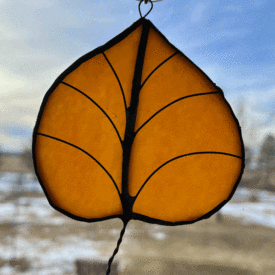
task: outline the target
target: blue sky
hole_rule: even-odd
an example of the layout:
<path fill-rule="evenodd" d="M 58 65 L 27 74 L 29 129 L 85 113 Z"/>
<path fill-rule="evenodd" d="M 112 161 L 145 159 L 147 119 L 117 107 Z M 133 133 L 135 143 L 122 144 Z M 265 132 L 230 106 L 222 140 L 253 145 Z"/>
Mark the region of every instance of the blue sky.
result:
<path fill-rule="evenodd" d="M 0 145 L 6 151 L 20 151 L 28 144 L 43 97 L 56 78 L 72 63 L 82 55 L 105 43 L 139 19 L 138 1 L 132 0 L 80 0 L 76 1 L 54 0 L 0 0 Z M 255 147 L 260 143 L 267 133 L 275 133 L 275 9 L 274 0 L 241 0 L 237 1 L 219 0 L 204 1 L 196 0 L 187 1 L 181 0 L 164 0 L 154 4 L 154 8 L 147 18 L 178 48 L 192 60 L 219 86 L 224 90 L 225 96 L 238 116 L 240 112 L 240 102 L 243 102 L 244 114 L 241 119 L 244 139 L 246 144 Z M 142 4 L 143 12 L 150 6 Z"/>

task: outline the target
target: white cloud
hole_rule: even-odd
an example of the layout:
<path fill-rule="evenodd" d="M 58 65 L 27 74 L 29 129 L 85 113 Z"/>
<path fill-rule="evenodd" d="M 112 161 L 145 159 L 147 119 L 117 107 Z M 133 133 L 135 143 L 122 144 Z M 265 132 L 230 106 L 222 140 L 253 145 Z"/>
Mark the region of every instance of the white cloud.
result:
<path fill-rule="evenodd" d="M 22 2 L 31 8 L 35 7 L 37 9 L 43 9 L 48 8 L 53 6 L 55 2 L 54 0 L 41 1 L 33 0 L 23 0 L 23 1 L 21 0 L 21 2 Z"/>
<path fill-rule="evenodd" d="M 13 40 L 24 39 L 22 32 L 16 31 L 15 29 L 3 24 L 0 27 L 0 33 L 1 41 L 6 40 L 10 41 Z M 25 39 L 27 36 L 28 35 L 25 35 Z"/>
<path fill-rule="evenodd" d="M 55 0 L 44 1 L 30 0 L 0 0 L 1 5 L 0 14 L 0 40 L 1 46 L 0 65 L 0 127 L 4 125 L 22 126 L 28 128 L 33 128 L 44 95 L 57 77 L 70 65 L 83 54 L 106 42 L 139 18 L 137 5 L 137 1 L 122 0 L 118 1 L 109 0 L 85 1 L 75 2 Z M 228 10 L 238 12 L 236 17 L 224 17 L 220 15 L 215 16 L 215 21 L 211 11 L 216 4 L 215 1 L 202 2 L 198 1 L 191 1 L 186 7 L 183 20 L 181 12 L 177 15 L 179 19 L 175 25 L 173 17 L 176 12 L 173 5 L 164 1 L 154 5 L 154 10 L 150 15 L 154 24 L 162 26 L 167 34 L 178 48 L 191 53 L 190 58 L 202 68 L 217 85 L 223 88 L 230 103 L 234 102 L 243 92 L 249 100 L 249 115 L 252 120 L 263 121 L 267 114 L 264 107 L 260 110 L 256 106 L 265 106 L 274 99 L 275 91 L 270 88 L 261 90 L 255 87 L 272 82 L 274 69 L 270 66 L 265 68 L 259 64 L 259 68 L 243 67 L 237 59 L 241 52 L 221 53 L 215 56 L 213 52 L 203 52 L 204 58 L 196 53 L 196 50 L 217 40 L 224 38 L 233 41 L 251 33 L 252 28 L 246 29 L 246 25 L 239 26 L 232 25 L 239 23 L 240 14 L 245 10 L 245 5 L 227 7 Z M 7 136 L 6 133 L 0 132 L 0 142 L 7 144 L 8 148 L 21 148 L 22 137 L 15 138 Z M 260 5 L 263 1 L 253 0 L 247 4 Z M 271 129 L 260 129 L 260 136 Z M 178 1 L 178 5 L 182 6 L 182 2 Z M 274 49 L 270 46 L 270 51 Z M 216 61 L 212 61 L 213 56 Z"/>
<path fill-rule="evenodd" d="M 5 71 L 2 67 L 0 70 L 0 88 L 1 86 L 0 92 L 0 96 L 11 92 L 15 90 L 20 88 L 24 88 L 26 85 L 26 84 L 23 77 L 20 76 L 15 74 L 8 70 L 6 69 Z"/>

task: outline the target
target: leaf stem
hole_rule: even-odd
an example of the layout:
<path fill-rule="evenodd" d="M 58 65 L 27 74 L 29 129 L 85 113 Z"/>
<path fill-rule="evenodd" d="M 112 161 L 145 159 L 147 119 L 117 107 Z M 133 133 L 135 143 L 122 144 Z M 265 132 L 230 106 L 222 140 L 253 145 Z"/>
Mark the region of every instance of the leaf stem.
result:
<path fill-rule="evenodd" d="M 108 268 L 106 272 L 106 275 L 110 274 L 111 270 L 111 266 L 115 256 L 118 252 L 119 251 L 119 247 L 122 241 L 126 228 L 126 227 L 128 223 L 128 221 L 123 221 L 123 225 L 124 224 L 120 234 L 120 236 L 118 240 L 117 245 L 114 251 L 112 256 L 111 257 L 108 262 Z"/>

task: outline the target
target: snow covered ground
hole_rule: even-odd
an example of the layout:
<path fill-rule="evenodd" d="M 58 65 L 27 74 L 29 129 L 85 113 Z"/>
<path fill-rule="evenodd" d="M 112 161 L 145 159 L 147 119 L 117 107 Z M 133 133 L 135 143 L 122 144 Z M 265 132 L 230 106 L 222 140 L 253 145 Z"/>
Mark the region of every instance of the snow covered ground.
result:
<path fill-rule="evenodd" d="M 257 224 L 275 229 L 275 193 L 261 190 L 250 190 L 245 188 L 241 188 L 236 190 L 234 197 L 232 198 L 232 202 L 227 203 L 221 210 L 221 213 L 239 218 L 241 219 L 242 223 L 247 224 Z M 258 202 L 249 202 L 249 200 L 252 196 L 258 200 Z M 236 203 L 233 202 L 236 201 Z"/>
<path fill-rule="evenodd" d="M 268 227 L 275 228 L 275 193 L 259 190 L 252 190 L 244 188 L 238 188 L 231 201 L 224 206 L 221 210 L 221 214 L 229 215 L 235 217 L 240 218 L 243 223 L 259 224 Z M 28 198 L 22 197 L 17 200 L 18 205 L 24 206 L 24 210 L 21 214 L 20 217 L 17 215 L 18 222 L 31 221 L 27 218 L 31 215 L 36 220 L 32 219 L 35 223 L 39 222 L 44 223 L 61 224 L 67 221 L 57 216 L 50 219 L 47 218 L 52 215 L 54 210 L 49 205 L 45 197 L 43 198 Z M 2 200 L 6 197 L 12 194 L 12 192 L 32 192 L 43 193 L 42 189 L 37 181 L 29 175 L 21 176 L 14 173 L 4 173 L 0 178 L 0 200 Z M 13 201 L 5 202 L 0 204 L 0 222 L 11 222 L 14 218 L 13 214 L 15 210 Z M 257 198 L 258 202 L 249 202 L 249 199 L 253 196 Z"/>
<path fill-rule="evenodd" d="M 17 197 L 13 194 L 24 192 L 30 192 L 43 195 L 42 189 L 37 181 L 29 175 L 23 175 L 6 173 L 0 176 L 0 224 L 4 224 L 15 223 L 20 225 L 16 237 L 8 237 L 5 244 L 0 244 L 0 258 L 6 260 L 10 259 L 15 256 L 20 257 L 26 257 L 31 263 L 31 269 L 21 274 L 29 275 L 35 274 L 47 275 L 56 274 L 64 275 L 69 274 L 75 274 L 74 260 L 78 258 L 87 259 L 93 258 L 107 261 L 106 255 L 101 254 L 103 243 L 87 239 L 85 236 L 77 235 L 60 236 L 57 240 L 50 240 L 36 237 L 30 238 L 28 234 L 29 230 L 33 225 L 55 226 L 60 226 L 72 223 L 72 220 L 62 215 L 56 215 L 56 211 L 50 206 L 45 196 L 39 197 Z M 253 190 L 241 188 L 236 191 L 232 200 L 220 210 L 222 214 L 240 218 L 241 222 L 245 224 L 258 224 L 268 227 L 275 228 L 275 194 L 267 191 Z M 167 237 L 164 231 L 153 230 L 148 233 L 152 238 L 161 241 Z M 13 269 L 7 262 L 0 270 L 0 274 L 7 275 L 15 274 Z M 120 231 L 114 229 L 107 232 L 109 235 L 118 236 Z M 250 196 L 256 197 L 258 202 L 250 202 Z M 132 229 L 126 230 L 126 235 L 133 234 Z M 14 244 L 16 244 L 16 251 L 14 251 Z"/>
<path fill-rule="evenodd" d="M 85 234 L 81 235 L 73 234 L 61 234 L 57 238 L 51 239 L 42 237 L 45 232 L 50 231 L 52 227 L 61 228 L 66 224 L 72 225 L 76 222 L 63 215 L 57 215 L 57 213 L 49 204 L 37 180 L 33 179 L 31 175 L 23 175 L 8 173 L 0 175 L 0 225 L 12 224 L 16 224 L 16 235 L 10 234 L 0 245 L 0 260 L 8 261 L 0 268 L 0 275 L 6 275 L 21 274 L 9 265 L 8 260 L 15 258 L 25 258 L 31 263 L 31 267 L 29 271 L 22 272 L 22 274 L 28 275 L 38 274 L 45 275 L 67 275 L 76 274 L 74 263 L 75 259 L 93 259 L 107 263 L 111 252 L 107 255 L 102 253 L 103 248 L 109 245 L 108 241 L 91 241 Z M 164 232 L 160 232 L 154 228 L 148 235 L 157 240 L 164 240 L 166 236 Z M 30 237 L 30 230 L 37 225 L 41 225 L 44 230 L 39 238 L 36 236 Z M 109 230 L 100 229 L 102 234 L 109 235 L 116 239 L 120 235 L 120 230 L 114 229 Z M 125 236 L 133 234 L 134 229 L 129 229 L 125 232 Z M 25 192 L 30 192 L 36 196 L 21 196 Z M 119 263 L 119 267 L 123 268 L 123 261 Z M 120 254 L 123 254 L 123 249 L 120 249 Z M 127 242 L 127 237 L 123 242 Z M 111 250 L 115 249 L 112 245 Z"/>

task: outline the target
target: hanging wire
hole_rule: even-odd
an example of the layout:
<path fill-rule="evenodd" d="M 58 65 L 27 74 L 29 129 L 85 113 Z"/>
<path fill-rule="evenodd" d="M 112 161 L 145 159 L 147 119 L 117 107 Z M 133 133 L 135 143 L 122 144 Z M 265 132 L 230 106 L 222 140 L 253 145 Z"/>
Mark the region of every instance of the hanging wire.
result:
<path fill-rule="evenodd" d="M 118 252 L 120 244 L 121 244 L 124 233 L 125 233 L 126 227 L 128 223 L 128 221 L 124 221 L 123 224 L 123 228 L 120 234 L 119 241 L 118 239 L 117 246 L 114 251 L 112 256 L 111 257 L 108 262 L 108 268 L 106 272 L 106 275 L 109 275 L 111 271 L 111 266 L 115 256 Z"/>
<path fill-rule="evenodd" d="M 138 8 L 139 6 L 139 11 L 141 19 L 142 17 L 144 18 L 150 13 L 153 8 L 153 2 L 159 2 L 164 0 L 136 0 L 140 2 Z M 151 7 L 149 11 L 143 16 L 142 15 L 140 7 L 142 3 L 147 4 L 149 2 L 151 5 Z"/>

